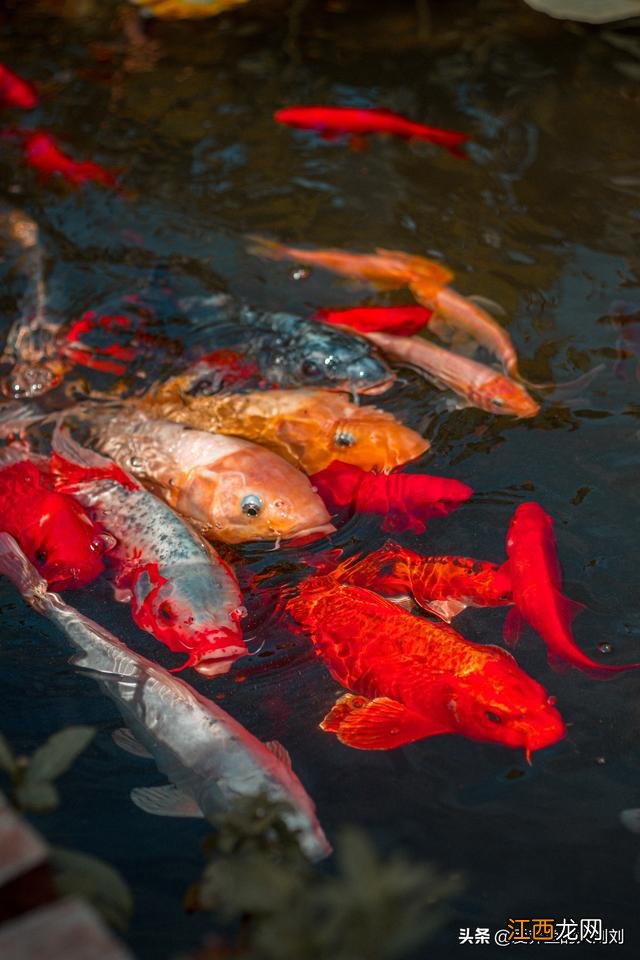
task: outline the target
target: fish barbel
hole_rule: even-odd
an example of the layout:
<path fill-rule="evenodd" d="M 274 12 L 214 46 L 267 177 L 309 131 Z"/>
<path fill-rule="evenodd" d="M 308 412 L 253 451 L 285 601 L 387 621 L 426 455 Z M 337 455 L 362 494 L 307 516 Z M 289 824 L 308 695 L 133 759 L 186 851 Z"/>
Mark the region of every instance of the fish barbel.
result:
<path fill-rule="evenodd" d="M 193 429 L 166 420 L 152 419 L 133 407 L 110 411 L 90 405 L 75 409 L 86 422 L 97 449 L 111 457 L 126 470 L 153 486 L 173 508 L 196 523 L 207 537 L 228 543 L 239 543 L 258 540 L 276 540 L 328 534 L 334 530 L 325 507 L 306 476 L 274 453 L 248 441 Z"/>
<path fill-rule="evenodd" d="M 154 417 L 162 417 L 200 429 L 241 437 L 258 443 L 272 450 L 308 474 L 317 473 L 337 458 L 367 470 L 387 471 L 417 458 L 431 445 L 414 431 L 398 422 L 392 414 L 372 406 L 360 406 L 350 401 L 345 395 L 320 389 L 280 390 L 206 396 L 191 396 L 183 391 L 184 378 L 178 376 L 157 387 L 140 399 L 140 407 Z"/>
<path fill-rule="evenodd" d="M 165 816 L 210 817 L 239 798 L 265 793 L 270 800 L 284 803 L 291 807 L 282 813 L 287 826 L 298 833 L 301 850 L 313 861 L 327 856 L 332 850 L 316 817 L 314 804 L 290 766 L 286 752 L 279 744 L 270 749 L 214 703 L 195 692 L 188 684 L 131 650 L 102 627 L 65 603 L 59 595 L 51 592 L 9 534 L 0 534 L 0 571 L 11 580 L 32 608 L 58 626 L 81 652 L 72 662 L 99 682 L 104 691 L 112 698 L 129 729 L 116 742 L 140 754 L 146 750 L 173 785 L 132 790 L 132 800 L 143 810 Z"/>

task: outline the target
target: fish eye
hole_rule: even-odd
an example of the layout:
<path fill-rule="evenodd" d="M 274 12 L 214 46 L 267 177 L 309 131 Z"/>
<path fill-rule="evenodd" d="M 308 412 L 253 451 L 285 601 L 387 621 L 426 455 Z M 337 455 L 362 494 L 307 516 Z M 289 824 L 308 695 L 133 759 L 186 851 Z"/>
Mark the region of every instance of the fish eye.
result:
<path fill-rule="evenodd" d="M 499 715 L 492 711 L 487 710 L 485 713 L 487 719 L 494 723 L 503 723 L 502 719 Z"/>
<path fill-rule="evenodd" d="M 35 557 L 36 562 L 40 564 L 45 564 L 48 558 L 48 554 L 45 549 L 41 548 L 36 552 Z"/>
<path fill-rule="evenodd" d="M 176 614 L 171 605 L 168 601 L 163 601 L 158 608 L 158 614 L 166 621 L 174 621 L 176 618 Z"/>
<path fill-rule="evenodd" d="M 493 406 L 500 408 L 503 408 L 505 404 L 503 399 L 499 397 L 494 397 L 493 396 L 492 401 Z"/>
<path fill-rule="evenodd" d="M 257 517 L 262 509 L 263 503 L 260 497 L 254 494 L 248 494 L 241 500 L 241 509 L 244 514 L 251 517 Z"/>
<path fill-rule="evenodd" d="M 314 362 L 306 359 L 301 366 L 301 370 L 303 375 L 310 378 L 319 378 L 322 374 L 321 368 Z"/>
<path fill-rule="evenodd" d="M 334 440 L 335 444 L 340 447 L 350 447 L 356 444 L 356 439 L 351 433 L 345 432 L 339 432 L 335 434 Z"/>

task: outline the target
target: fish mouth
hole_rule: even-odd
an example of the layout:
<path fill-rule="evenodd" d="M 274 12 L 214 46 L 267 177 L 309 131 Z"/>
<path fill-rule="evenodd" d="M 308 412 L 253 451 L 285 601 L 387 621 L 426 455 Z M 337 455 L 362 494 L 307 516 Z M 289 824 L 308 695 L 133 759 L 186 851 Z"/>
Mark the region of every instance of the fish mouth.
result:
<path fill-rule="evenodd" d="M 241 657 L 245 656 L 248 652 L 246 647 L 228 647 L 216 652 L 212 651 L 209 655 L 205 654 L 197 663 L 193 664 L 194 670 L 203 676 L 210 678 L 228 673 L 234 663 Z"/>
<path fill-rule="evenodd" d="M 285 537 L 288 546 L 304 546 L 336 531 L 336 527 L 330 523 L 326 523 L 318 526 L 306 528 L 298 531 L 293 531 Z"/>
<path fill-rule="evenodd" d="M 352 382 L 344 386 L 348 391 L 354 390 L 357 394 L 372 396 L 379 395 L 386 392 L 392 387 L 396 380 L 396 376 L 394 375 L 372 385 L 364 387 L 360 387 Z"/>

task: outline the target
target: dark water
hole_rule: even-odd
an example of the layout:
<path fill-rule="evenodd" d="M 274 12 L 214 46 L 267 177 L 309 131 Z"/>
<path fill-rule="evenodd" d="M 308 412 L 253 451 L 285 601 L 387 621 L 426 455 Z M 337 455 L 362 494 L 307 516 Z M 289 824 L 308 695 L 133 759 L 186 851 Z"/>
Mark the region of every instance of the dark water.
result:
<path fill-rule="evenodd" d="M 54 130 L 74 155 L 124 170 L 126 198 L 92 185 L 79 192 L 37 182 L 0 143 L 2 198 L 24 207 L 40 225 L 48 259 L 50 311 L 62 320 L 159 285 L 190 294 L 222 289 L 265 308 L 311 309 L 376 299 L 320 271 L 296 283 L 289 265 L 261 262 L 245 253 L 245 233 L 264 233 L 291 242 L 367 249 L 377 245 L 440 256 L 455 269 L 458 288 L 502 303 L 527 377 L 564 381 L 604 362 L 605 370 L 587 387 L 550 396 L 537 419 L 522 423 L 447 406 L 439 392 L 414 379 L 392 395 L 388 406 L 431 438 L 433 449 L 421 466 L 468 481 L 479 494 L 451 518 L 433 522 L 425 535 L 399 538 L 418 551 L 459 553 L 500 560 L 509 516 L 521 500 L 535 498 L 554 515 L 568 593 L 588 607 L 575 624 L 578 642 L 594 658 L 602 641 L 614 646 L 607 663 L 640 660 L 637 541 L 640 408 L 636 357 L 616 362 L 622 324 L 608 317 L 612 301 L 640 304 L 640 84 L 629 76 L 636 61 L 595 30 L 567 27 L 508 2 L 431 4 L 367 3 L 258 4 L 234 17 L 197 24 L 153 24 L 137 45 L 107 2 L 103 22 L 50 18 L 26 2 L 1 15 L 0 59 L 47 88 L 41 107 L 24 122 Z M 520 664 L 554 694 L 570 728 L 566 741 L 535 755 L 530 768 L 518 752 L 443 736 L 387 754 L 350 751 L 316 728 L 338 693 L 330 677 L 282 627 L 268 621 L 255 627 L 270 671 L 199 684 L 260 738 L 283 740 L 330 836 L 346 821 L 371 830 L 383 851 L 401 848 L 468 876 L 454 919 L 424 954 L 441 959 L 464 951 L 497 957 L 500 948 L 457 944 L 459 927 L 504 928 L 507 918 L 602 918 L 604 926 L 625 929 L 625 945 L 600 948 L 603 956 L 639 955 L 638 886 L 632 877 L 640 842 L 617 822 L 620 809 L 640 805 L 640 679 L 632 672 L 602 684 L 575 672 L 553 673 L 537 638 L 527 633 L 517 654 Z M 148 818 L 127 799 L 131 787 L 161 781 L 153 768 L 119 751 L 108 735 L 119 720 L 94 683 L 72 674 L 64 639 L 23 605 L 3 581 L 0 728 L 25 752 L 66 723 L 96 723 L 101 733 L 62 784 L 64 805 L 42 823 L 51 839 L 104 857 L 123 871 L 137 900 L 129 941 L 141 958 L 163 958 L 194 944 L 209 921 L 184 916 L 180 898 L 201 867 L 202 824 Z M 363 153 L 273 124 L 272 111 L 289 102 L 315 102 L 389 107 L 435 125 L 468 130 L 475 136 L 467 163 L 429 146 L 378 139 Z M 77 601 L 144 653 L 165 656 L 112 602 L 106 585 L 96 585 Z M 475 610 L 457 622 L 465 636 L 484 643 L 501 639 L 503 612 Z M 386 539 L 374 519 L 353 518 L 332 539 L 339 546 L 375 548 Z M 251 546 L 240 563 L 259 570 L 275 559 Z M 16 304 L 3 293 L 3 324 L 13 321 Z M 571 956 L 585 956 L 599 948 L 572 945 Z"/>

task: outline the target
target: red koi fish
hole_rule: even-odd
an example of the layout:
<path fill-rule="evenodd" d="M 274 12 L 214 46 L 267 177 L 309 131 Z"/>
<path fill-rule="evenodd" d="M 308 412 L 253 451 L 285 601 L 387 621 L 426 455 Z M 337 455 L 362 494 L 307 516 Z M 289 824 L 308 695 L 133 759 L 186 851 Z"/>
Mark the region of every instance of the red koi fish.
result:
<path fill-rule="evenodd" d="M 355 512 L 382 514 L 385 518 L 382 529 L 386 531 L 412 530 L 417 533 L 423 533 L 429 518 L 446 515 L 456 509 L 472 495 L 473 489 L 458 480 L 424 474 L 393 473 L 383 474 L 363 470 L 357 466 L 336 460 L 323 470 L 316 473 L 310 478 L 312 483 L 326 503 L 335 509 L 348 507 Z"/>
<path fill-rule="evenodd" d="M 468 134 L 428 126 L 418 123 L 386 109 L 336 107 L 312 105 L 313 106 L 294 106 L 275 111 L 274 118 L 277 122 L 305 129 L 316 130 L 328 139 L 342 135 L 360 137 L 376 133 L 392 134 L 406 139 L 421 139 L 442 147 L 457 156 L 465 157 L 463 144 L 471 138 Z"/>
<path fill-rule="evenodd" d="M 38 96 L 33 86 L 7 68 L 4 64 L 0 63 L 0 106 L 30 110 L 38 104 Z"/>
<path fill-rule="evenodd" d="M 322 309 L 314 313 L 314 319 L 334 325 L 347 327 L 360 333 L 381 332 L 397 335 L 410 336 L 418 333 L 426 327 L 433 315 L 433 311 L 421 305 L 406 305 L 402 306 L 384 306 L 358 307 L 338 310 Z"/>
<path fill-rule="evenodd" d="M 505 639 L 514 645 L 517 640 L 524 620 L 541 636 L 547 646 L 550 665 L 569 664 L 601 680 L 623 670 L 640 667 L 640 663 L 621 665 L 609 665 L 596 662 L 579 649 L 572 635 L 571 622 L 583 607 L 561 594 L 562 581 L 552 518 L 535 501 L 519 505 L 515 512 L 508 531 L 506 547 L 515 608 L 509 614 L 505 628 Z"/>
<path fill-rule="evenodd" d="M 117 183 L 117 178 L 115 173 L 95 163 L 87 161 L 75 161 L 61 150 L 53 136 L 40 130 L 26 134 L 21 134 L 24 157 L 27 163 L 39 173 L 45 179 L 58 174 L 75 187 L 90 181 L 109 187 L 115 187 Z"/>
<path fill-rule="evenodd" d="M 510 578 L 507 564 L 500 565 L 467 557 L 455 556 L 424 557 L 392 541 L 378 550 L 355 561 L 349 572 L 349 582 L 390 595 L 409 593 L 420 606 L 448 622 L 469 606 L 499 606 L 512 603 Z"/>
<path fill-rule="evenodd" d="M 323 730 L 334 733 L 342 743 L 360 749 L 391 749 L 431 736 L 448 733 L 525 749 L 527 754 L 556 742 L 565 735 L 565 726 L 552 697 L 519 667 L 511 655 L 497 646 L 472 644 L 449 626 L 433 622 L 398 609 L 396 605 L 366 589 L 340 583 L 340 570 L 327 576 L 311 577 L 298 587 L 297 595 L 287 602 L 287 611 L 308 630 L 317 654 L 321 656 L 333 677 L 352 692 L 341 697 L 320 725 Z"/>
<path fill-rule="evenodd" d="M 27 459 L 19 459 L 0 468 L 0 530 L 11 534 L 52 589 L 80 588 L 91 582 L 104 571 L 103 554 L 115 541 L 90 519 L 84 508 L 71 496 L 53 490 L 47 480 L 47 474 Z M 6 462 L 12 458 L 8 451 L 3 451 L 2 459 Z"/>

